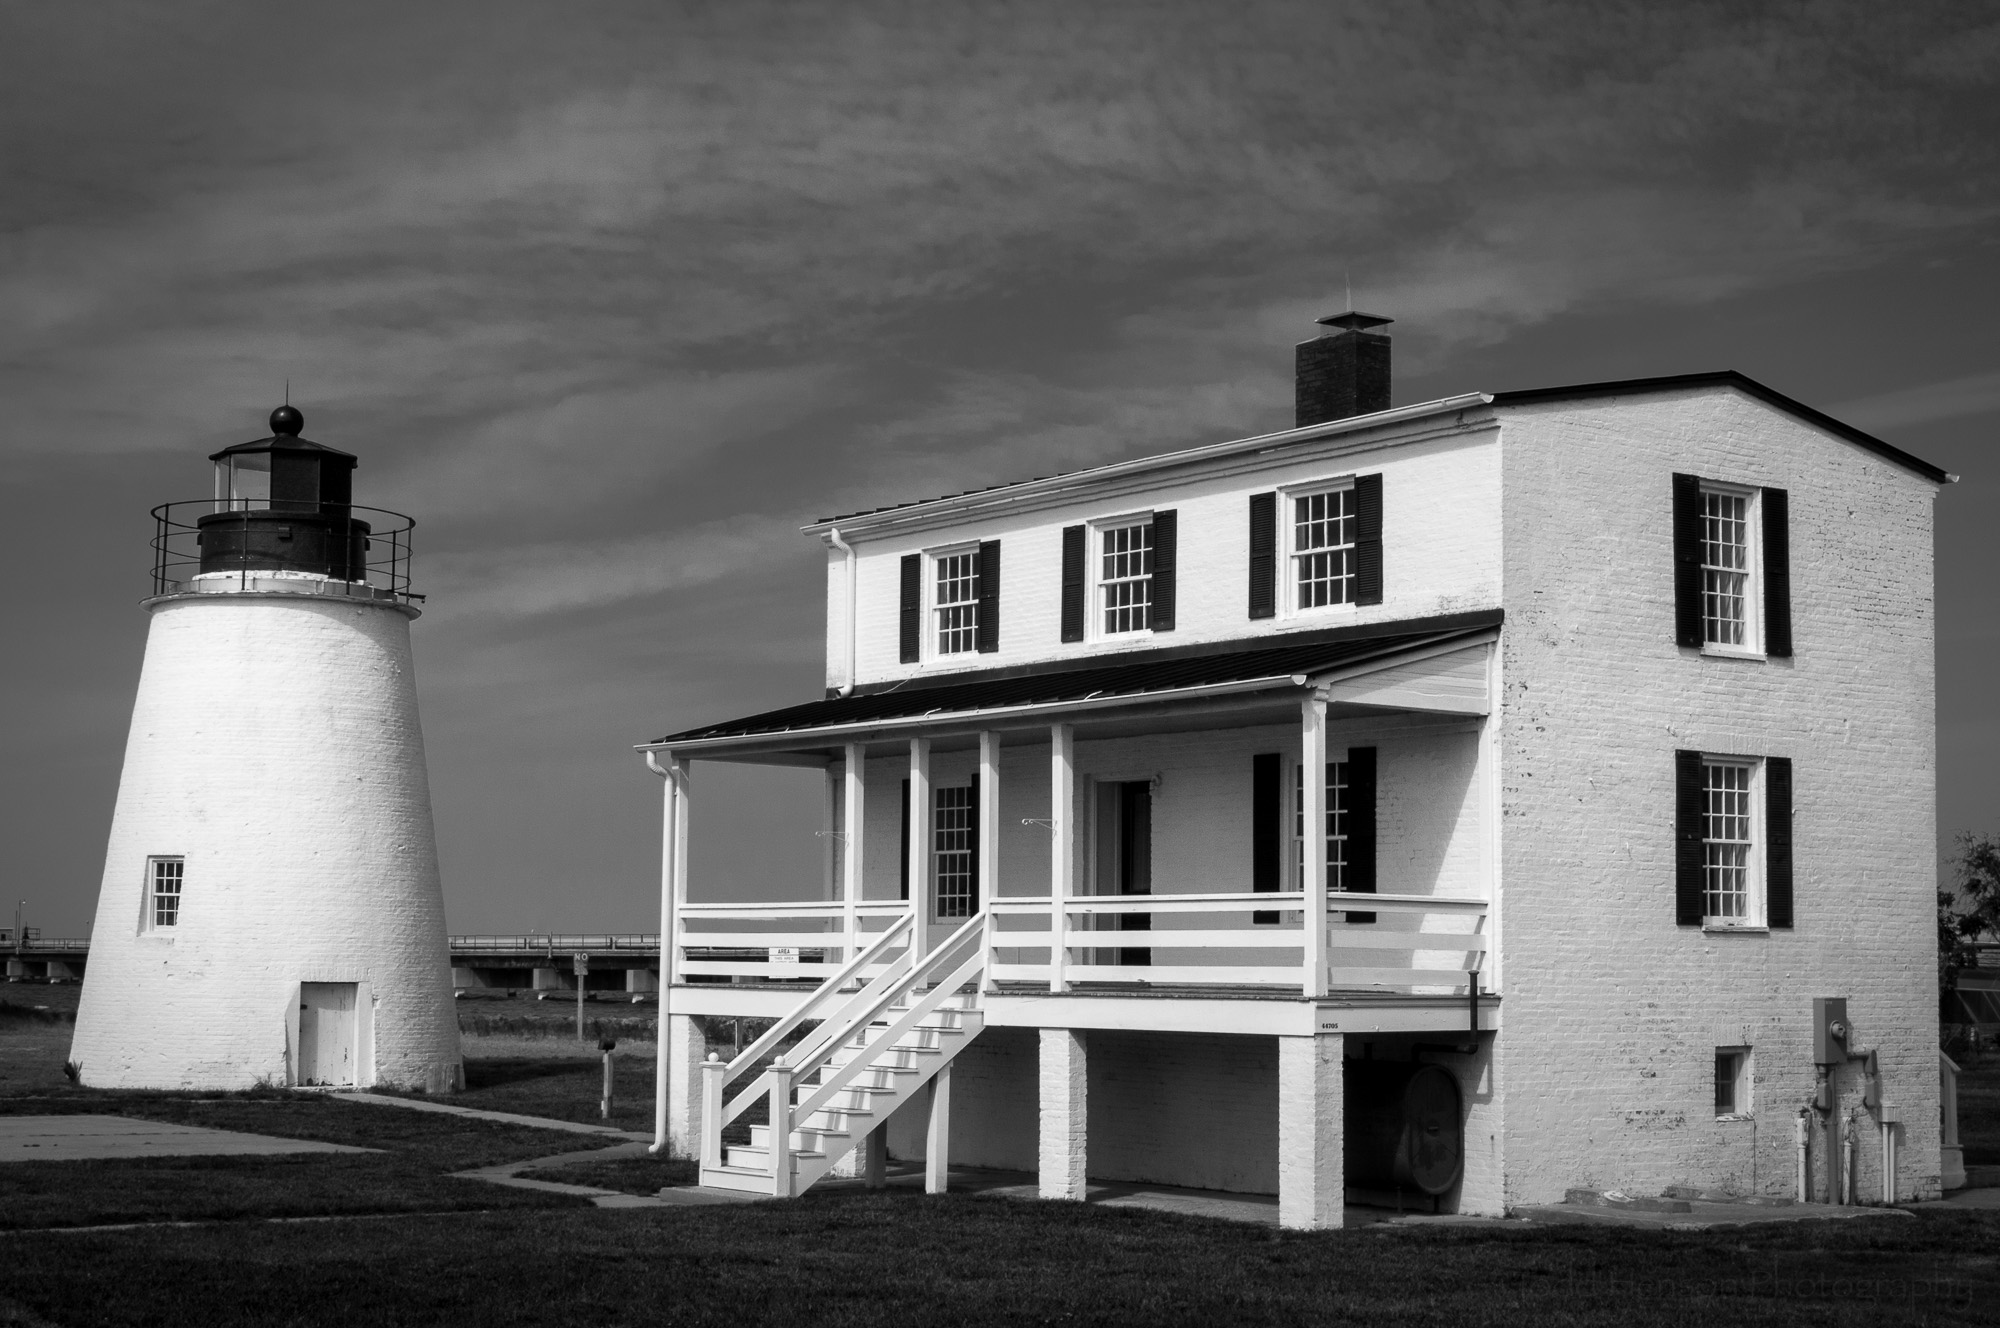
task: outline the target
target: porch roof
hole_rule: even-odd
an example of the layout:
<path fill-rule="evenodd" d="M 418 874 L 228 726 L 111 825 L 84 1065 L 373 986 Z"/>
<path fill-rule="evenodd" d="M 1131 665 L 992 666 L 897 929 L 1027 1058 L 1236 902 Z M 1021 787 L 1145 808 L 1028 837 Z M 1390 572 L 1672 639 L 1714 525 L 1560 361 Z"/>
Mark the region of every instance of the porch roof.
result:
<path fill-rule="evenodd" d="M 913 679 L 673 733 L 645 747 L 676 747 L 726 743 L 732 739 L 791 736 L 921 720 L 947 722 L 954 716 L 1071 705 L 1140 704 L 1207 689 L 1242 691 L 1296 687 L 1314 676 L 1364 665 L 1386 668 L 1407 657 L 1470 642 L 1502 624 L 1502 610 L 1495 609 L 1430 618 L 1132 652 L 1115 660 L 1079 665 L 1072 660 Z"/>

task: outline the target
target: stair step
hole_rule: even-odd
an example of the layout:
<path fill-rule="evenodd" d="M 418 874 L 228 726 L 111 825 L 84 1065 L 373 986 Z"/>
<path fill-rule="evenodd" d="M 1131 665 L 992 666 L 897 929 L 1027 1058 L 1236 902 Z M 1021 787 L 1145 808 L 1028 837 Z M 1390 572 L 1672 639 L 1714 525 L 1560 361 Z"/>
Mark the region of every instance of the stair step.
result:
<path fill-rule="evenodd" d="M 774 1192 L 772 1179 L 768 1172 L 746 1167 L 733 1166 L 727 1163 L 720 1166 L 701 1168 L 700 1183 L 707 1187 L 770 1195 Z"/>
<path fill-rule="evenodd" d="M 766 1147 L 731 1145 L 725 1149 L 725 1160 L 727 1165 L 752 1168 L 768 1176 L 770 1165 L 770 1150 Z M 795 1168 L 801 1160 L 817 1160 L 827 1157 L 821 1151 L 806 1149 L 794 1149 L 791 1154 Z"/>

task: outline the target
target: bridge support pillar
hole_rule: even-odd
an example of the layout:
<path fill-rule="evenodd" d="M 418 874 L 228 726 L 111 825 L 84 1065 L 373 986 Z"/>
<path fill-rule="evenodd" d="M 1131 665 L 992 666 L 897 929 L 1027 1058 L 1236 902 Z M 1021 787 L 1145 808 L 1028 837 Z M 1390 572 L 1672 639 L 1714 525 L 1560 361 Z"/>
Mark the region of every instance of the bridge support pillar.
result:
<path fill-rule="evenodd" d="M 567 990 L 569 985 L 565 980 L 562 970 L 554 967 L 536 967 L 533 971 L 533 990 L 538 992 Z"/>
<path fill-rule="evenodd" d="M 625 969 L 625 991 L 632 994 L 656 992 L 659 990 L 659 978 L 657 972 L 642 968 Z"/>

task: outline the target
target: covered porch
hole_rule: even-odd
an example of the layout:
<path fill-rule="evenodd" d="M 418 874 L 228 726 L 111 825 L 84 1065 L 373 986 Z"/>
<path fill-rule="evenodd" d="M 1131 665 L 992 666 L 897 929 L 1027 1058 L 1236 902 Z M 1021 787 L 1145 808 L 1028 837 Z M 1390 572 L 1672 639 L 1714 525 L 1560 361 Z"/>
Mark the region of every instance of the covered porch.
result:
<path fill-rule="evenodd" d="M 829 997 L 827 982 L 856 993 L 900 964 L 914 971 L 947 936 L 969 937 L 978 952 L 973 1006 L 984 1029 L 1036 1030 L 1042 1091 L 1070 1082 L 1081 1095 L 1090 1032 L 1195 1034 L 1278 1040 L 1286 1155 L 1337 1155 L 1346 1039 L 1471 1038 L 1498 1027 L 1494 926 L 1493 623 L 1218 649 L 1155 664 L 1113 663 L 977 681 L 949 680 L 842 698 L 671 737 L 643 749 L 668 786 L 662 901 L 665 1137 L 691 1150 L 701 1123 L 696 1016 L 782 1019 Z M 816 899 L 690 901 L 686 847 L 696 762 L 707 760 L 819 767 L 825 774 L 825 856 Z M 1039 1107 L 1040 1171 L 1049 1194 L 1081 1193 L 1087 1114 Z M 1323 1218 L 1340 1205 L 1338 1162 L 1311 1170 L 1313 1195 L 1288 1206 Z M 726 1083 L 754 1068 L 726 1066 Z"/>

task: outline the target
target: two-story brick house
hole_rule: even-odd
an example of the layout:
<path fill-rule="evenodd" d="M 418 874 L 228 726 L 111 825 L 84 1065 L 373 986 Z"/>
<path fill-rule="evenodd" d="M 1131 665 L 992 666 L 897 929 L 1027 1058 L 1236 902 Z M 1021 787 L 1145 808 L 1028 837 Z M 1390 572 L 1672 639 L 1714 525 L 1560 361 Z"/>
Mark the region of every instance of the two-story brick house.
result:
<path fill-rule="evenodd" d="M 827 693 L 821 700 L 676 733 L 640 749 L 667 776 L 660 1140 L 702 1154 L 708 1182 L 788 1194 L 839 1163 L 868 1169 L 887 1150 L 945 1163 L 1035 1170 L 1046 1195 L 1080 1197 L 1086 1177 L 1272 1193 L 1290 1226 L 1335 1224 L 1350 1186 L 1479 1214 L 1560 1198 L 1569 1186 L 1729 1186 L 1748 1193 L 1794 1193 L 1802 1120 L 1818 1199 L 1824 1160 L 1860 1132 L 1858 1195 L 1935 1193 L 1939 1142 L 1930 904 L 1934 869 L 1932 501 L 1945 472 L 1732 372 L 1459 397 L 1391 408 L 1385 321 L 1349 313 L 1300 348 L 1296 429 L 812 523 L 827 548 Z M 823 767 L 830 851 L 818 902 L 688 902 L 689 764 L 710 759 Z M 702 1064 L 701 1017 L 780 1020 L 735 1062 Z M 725 1146 L 722 1125 L 761 1102 L 785 1122 Z M 1852 1027 L 1833 1056 L 1814 999 L 1844 996 Z"/>

